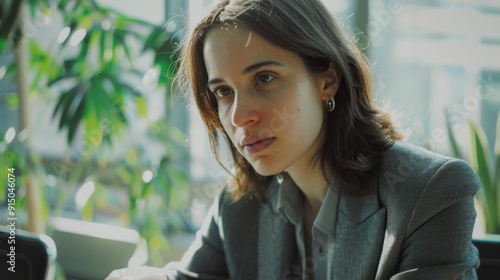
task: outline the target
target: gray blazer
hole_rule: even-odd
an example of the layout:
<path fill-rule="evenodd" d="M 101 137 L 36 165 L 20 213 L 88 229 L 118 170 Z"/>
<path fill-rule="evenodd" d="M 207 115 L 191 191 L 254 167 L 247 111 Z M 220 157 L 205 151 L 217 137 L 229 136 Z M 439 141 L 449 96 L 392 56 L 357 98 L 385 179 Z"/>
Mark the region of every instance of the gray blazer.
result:
<path fill-rule="evenodd" d="M 475 270 L 479 265 L 478 251 L 470 241 L 476 215 L 473 202 L 473 196 L 481 185 L 468 163 L 428 152 L 407 144 L 397 143 L 388 150 L 379 167 L 378 174 L 369 182 L 372 193 L 363 197 L 354 197 L 340 194 L 332 268 L 335 279 L 477 279 Z M 230 202 L 224 189 L 217 198 L 204 224 L 198 233 L 196 240 L 180 262 L 166 265 L 170 279 L 300 279 L 300 268 L 293 265 L 296 252 L 296 245 L 293 227 L 282 214 L 273 210 L 269 203 L 263 204 L 256 198 Z M 267 193 L 270 200 L 277 198 L 278 180 L 274 180 L 268 188 Z"/>

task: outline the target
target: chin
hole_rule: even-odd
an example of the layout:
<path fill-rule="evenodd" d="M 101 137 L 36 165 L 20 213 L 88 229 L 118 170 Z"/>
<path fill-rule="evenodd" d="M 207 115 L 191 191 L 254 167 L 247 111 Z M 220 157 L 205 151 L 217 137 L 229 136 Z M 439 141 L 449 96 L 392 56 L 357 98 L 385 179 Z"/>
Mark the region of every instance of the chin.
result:
<path fill-rule="evenodd" d="M 278 174 L 284 171 L 285 169 L 286 168 L 281 168 L 275 165 L 268 165 L 261 163 L 257 162 L 253 162 L 252 164 L 251 162 L 252 167 L 254 168 L 257 173 L 263 176 L 270 176 Z"/>

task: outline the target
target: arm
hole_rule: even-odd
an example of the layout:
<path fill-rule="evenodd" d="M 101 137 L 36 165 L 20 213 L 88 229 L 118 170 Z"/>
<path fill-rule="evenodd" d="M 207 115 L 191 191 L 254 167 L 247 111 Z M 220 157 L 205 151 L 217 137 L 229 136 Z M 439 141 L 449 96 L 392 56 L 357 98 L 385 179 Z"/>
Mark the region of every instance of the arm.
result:
<path fill-rule="evenodd" d="M 417 203 L 408 223 L 404 241 L 402 245 L 400 272 L 391 278 L 395 280 L 412 279 L 477 279 L 475 269 L 479 264 L 478 252 L 472 243 L 472 232 L 476 215 L 474 207 L 473 197 L 479 187 L 479 182 L 471 168 L 464 161 L 452 160 L 442 165 L 429 180 Z"/>
<path fill-rule="evenodd" d="M 209 211 L 202 227 L 197 233 L 195 240 L 183 257 L 181 261 L 167 264 L 164 269 L 165 269 L 170 280 L 181 279 L 229 279 L 220 231 L 219 222 L 220 217 L 219 210 L 225 193 L 223 190 L 218 196 Z"/>

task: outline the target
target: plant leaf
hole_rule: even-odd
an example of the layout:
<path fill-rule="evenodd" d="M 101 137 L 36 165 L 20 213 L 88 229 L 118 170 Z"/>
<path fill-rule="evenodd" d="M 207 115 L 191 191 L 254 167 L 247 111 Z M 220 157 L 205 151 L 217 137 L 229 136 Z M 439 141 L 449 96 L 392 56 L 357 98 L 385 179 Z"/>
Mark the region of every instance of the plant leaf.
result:
<path fill-rule="evenodd" d="M 496 198 L 497 220 L 496 234 L 500 234 L 500 110 L 497 118 L 496 137 L 494 150 L 495 158 L 496 158 L 495 163 L 496 167 L 495 170 L 495 183 L 497 195 Z"/>
<path fill-rule="evenodd" d="M 30 14 L 32 18 L 34 18 L 36 14 L 38 2 L 40 1 L 34 0 L 29 0 L 28 2 L 30 10 Z"/>
<path fill-rule="evenodd" d="M 0 38 L 0 53 L 2 53 L 4 47 L 5 47 L 7 41 L 8 40 L 4 38 Z"/>
<path fill-rule="evenodd" d="M 448 113 L 445 113 L 446 123 L 447 132 L 450 145 L 454 157 L 458 158 L 462 158 L 461 153 L 458 146 L 454 135 L 452 129 L 451 123 L 449 118 L 450 118 Z"/>
<path fill-rule="evenodd" d="M 61 44 L 60 48 L 62 49 L 66 46 L 75 31 L 76 31 L 77 23 L 73 18 L 69 24 L 68 26 L 70 30 L 68 35 L 61 43 Z"/>
<path fill-rule="evenodd" d="M 80 95 L 82 95 L 82 97 L 74 113 L 70 123 L 69 122 L 68 135 L 68 142 L 71 144 L 73 140 L 78 127 L 82 120 L 83 112 L 85 111 L 86 99 L 86 95 L 84 92 L 80 92 Z"/>
<path fill-rule="evenodd" d="M 137 112 L 140 117 L 147 117 L 147 105 L 145 99 L 142 97 L 137 97 L 136 100 Z"/>
<path fill-rule="evenodd" d="M 86 63 L 87 56 L 90 45 L 90 38 L 92 33 L 96 31 L 93 28 L 89 30 L 88 31 L 87 33 L 80 43 L 81 46 L 79 58 L 83 65 L 84 64 Z"/>
<path fill-rule="evenodd" d="M 82 210 L 82 216 L 83 220 L 90 221 L 92 220 L 93 214 L 93 195 L 91 195 L 91 196 L 86 202 Z"/>
<path fill-rule="evenodd" d="M 22 1 L 15 1 L 5 4 L 6 3 L 1 4 L 5 10 L 6 11 L 2 16 L 2 23 L 0 26 L 0 37 L 7 38 L 11 32 L 17 29 L 17 17 L 21 8 L 22 4 L 21 6 Z M 19 40 L 14 39 L 14 42 L 17 42 Z"/>
<path fill-rule="evenodd" d="M 105 62 L 105 55 L 107 44 L 106 45 L 107 32 L 105 31 L 101 32 L 100 31 L 99 46 L 99 58 L 101 62 Z"/>
<path fill-rule="evenodd" d="M 471 135 L 471 164 L 476 171 L 480 180 L 482 186 L 482 190 L 484 194 L 485 214 L 487 230 L 488 232 L 492 230 L 491 227 L 495 225 L 496 223 L 495 219 L 497 219 L 495 206 L 496 194 L 495 188 L 492 184 L 492 166 L 491 159 L 488 153 L 488 143 L 483 129 L 469 118 L 468 122 Z"/>
<path fill-rule="evenodd" d="M 66 7 L 70 1 L 71 0 L 60 0 L 58 5 L 58 9 L 64 11 Z"/>
<path fill-rule="evenodd" d="M 66 80 L 72 78 L 76 78 L 76 75 L 71 73 L 67 73 L 67 74 L 60 75 L 53 79 L 48 82 L 48 86 L 51 87 L 55 85 L 63 80 Z"/>
<path fill-rule="evenodd" d="M 73 97 L 77 92 L 78 90 L 78 86 L 76 86 L 63 93 L 59 96 L 59 99 L 54 109 L 52 116 L 54 118 L 57 113 L 61 110 L 65 110 L 63 109 L 70 106 L 67 106 L 70 104 Z"/>

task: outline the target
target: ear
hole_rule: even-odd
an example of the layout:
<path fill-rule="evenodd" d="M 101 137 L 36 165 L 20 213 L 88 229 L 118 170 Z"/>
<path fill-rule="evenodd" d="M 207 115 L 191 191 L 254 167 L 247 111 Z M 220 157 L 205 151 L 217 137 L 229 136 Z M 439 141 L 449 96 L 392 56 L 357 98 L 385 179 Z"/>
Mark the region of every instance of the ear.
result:
<path fill-rule="evenodd" d="M 329 63 L 329 66 L 327 70 L 321 73 L 317 74 L 317 80 L 318 88 L 320 92 L 322 100 L 328 100 L 332 97 L 335 97 L 340 85 L 341 79 L 340 71 L 332 64 L 334 63 Z"/>

